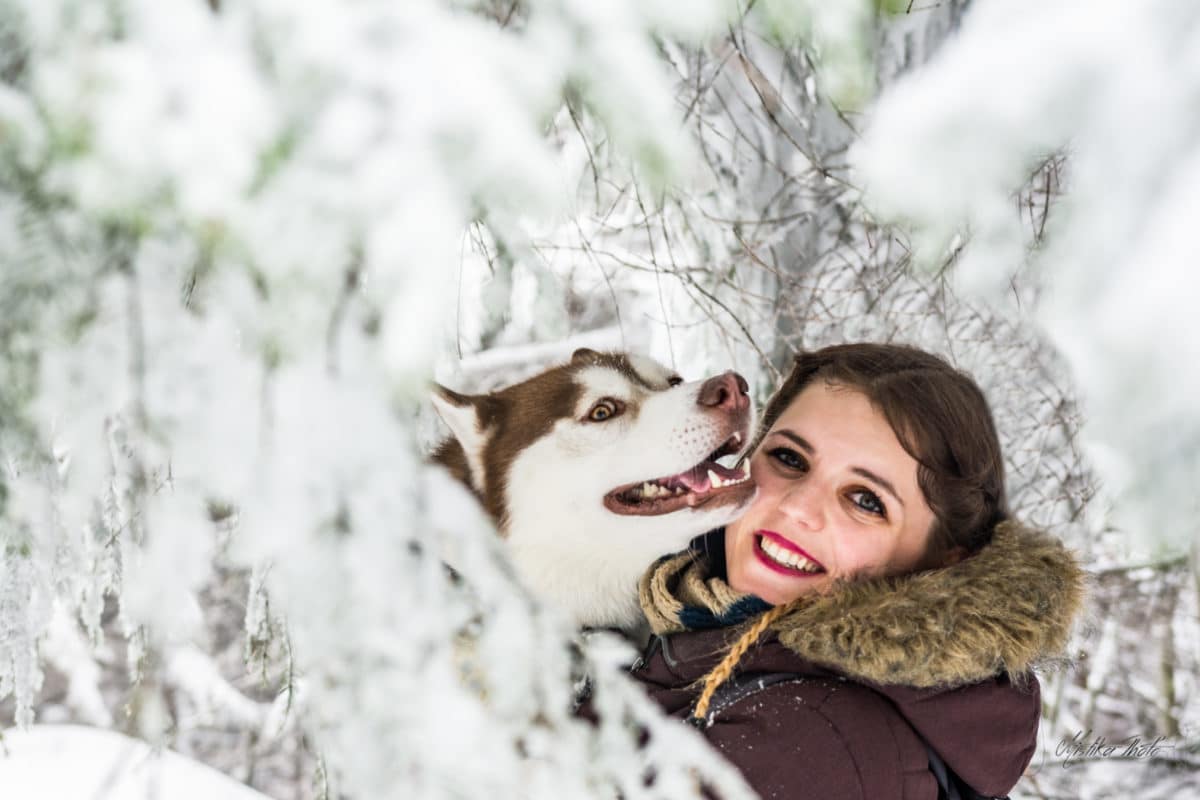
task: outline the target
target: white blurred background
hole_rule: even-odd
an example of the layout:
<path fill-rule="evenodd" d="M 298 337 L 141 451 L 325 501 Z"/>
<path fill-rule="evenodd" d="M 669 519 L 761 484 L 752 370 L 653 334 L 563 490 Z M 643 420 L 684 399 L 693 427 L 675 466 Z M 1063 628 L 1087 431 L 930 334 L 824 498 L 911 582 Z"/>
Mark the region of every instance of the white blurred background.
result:
<path fill-rule="evenodd" d="M 11 756 L 0 760 L 0 796 L 77 796 L 43 753 L 86 752 L 179 775 L 157 748 L 173 749 L 273 798 L 698 797 L 698 775 L 734 799 L 745 789 L 685 727 L 663 721 L 616 668 L 629 652 L 603 636 L 580 651 L 554 609 L 542 609 L 516 585 L 484 516 L 421 457 L 440 432 L 423 401 L 431 379 L 469 392 L 503 385 L 567 357 L 576 346 L 645 350 L 690 378 L 733 366 L 765 397 L 794 349 L 860 338 L 908 342 L 942 353 L 977 377 L 998 415 L 1016 514 L 1070 542 L 1095 576 L 1088 616 L 1076 635 L 1073 662 L 1044 675 L 1043 745 L 1015 797 L 1177 797 L 1200 792 L 1200 624 L 1197 611 L 1200 460 L 1200 244 L 1200 7 L 1189 0 L 875 2 L 871 0 L 404 0 L 0 0 L 0 727 Z M 1163 738 L 1169 746 L 1151 759 L 1063 764 L 1057 744 L 1083 730 L 1112 741 Z M 574 685 L 590 673 L 603 723 L 595 728 L 569 713 Z M 113 769 L 90 791 L 135 798 L 153 791 Z M 448 550 L 469 567 L 453 582 L 440 565 Z"/>

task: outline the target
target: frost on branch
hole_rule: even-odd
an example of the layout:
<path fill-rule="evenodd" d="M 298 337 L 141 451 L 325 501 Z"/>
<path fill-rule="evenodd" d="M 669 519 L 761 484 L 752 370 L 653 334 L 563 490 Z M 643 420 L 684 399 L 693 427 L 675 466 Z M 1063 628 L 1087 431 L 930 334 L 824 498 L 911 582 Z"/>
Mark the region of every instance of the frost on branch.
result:
<path fill-rule="evenodd" d="M 41 687 L 42 673 L 38 659 L 37 642 L 48 623 L 51 600 L 37 574 L 37 570 L 29 552 L 6 546 L 3 554 L 2 571 L 0 575 L 0 696 L 15 695 L 17 723 L 23 725 L 31 724 L 33 717 L 32 708 L 35 692 Z"/>
<path fill-rule="evenodd" d="M 464 230 L 504 247 L 574 202 L 559 182 L 560 144 L 544 134 L 565 101 L 604 129 L 648 193 L 683 175 L 687 154 L 655 36 L 698 37 L 719 27 L 732 7 L 719 2 L 529 3 L 510 19 L 487 19 L 462 2 L 205 2 L 2 0 L 0 7 L 0 309 L 3 488 L 0 524 L 0 699 L 14 697 L 13 717 L 30 723 L 41 669 L 38 649 L 53 618 L 63 627 L 50 641 L 46 717 L 102 720 L 97 696 L 122 730 L 218 764 L 242 779 L 281 795 L 603 797 L 697 796 L 702 780 L 730 799 L 746 795 L 741 779 L 712 758 L 693 731 L 670 726 L 616 670 L 616 658 L 577 650 L 553 610 L 538 609 L 512 580 L 492 531 L 467 498 L 421 464 L 412 419 L 451 319 Z M 585 674 L 594 673 L 600 727 L 571 715 L 572 692 Z"/>
<path fill-rule="evenodd" d="M 1200 481 L 1200 420 L 1193 399 L 1200 394 L 1200 339 L 1194 323 L 1194 304 L 1200 288 L 1194 220 L 1200 210 L 1200 145 L 1196 136 L 1200 91 L 1200 6 L 1189 0 L 1159 0 L 1135 6 L 1113 0 L 1089 4 L 1081 26 L 1078 5 L 1067 0 L 1007 2 L 980 0 L 964 19 L 962 31 L 932 62 L 882 98 L 853 159 L 863 175 L 866 202 L 885 219 L 903 221 L 913 232 L 920 262 L 937 263 L 958 234 L 970 236 L 956 269 L 962 281 L 992 300 L 1010 298 L 1010 278 L 1019 271 L 1039 288 L 1037 303 L 1026 309 L 1069 361 L 1082 397 L 1089 450 L 1114 502 L 1112 521 L 1131 535 L 1129 550 L 1144 557 L 1183 554 L 1196 539 L 1196 502 L 1181 507 L 1178 500 Z M 1022 225 L 1012 198 L 1049 156 L 1068 153 L 1065 192 L 1036 231 Z"/>
<path fill-rule="evenodd" d="M 420 465 L 414 410 L 435 362 L 489 386 L 577 343 L 648 350 L 691 376 L 732 366 L 757 377 L 761 396 L 793 348 L 864 335 L 923 343 L 976 370 L 1003 418 L 1021 511 L 1103 551 L 1081 509 L 1093 487 L 1075 442 L 1076 408 L 1056 356 L 1019 320 L 981 311 L 927 276 L 910 275 L 908 241 L 865 216 L 846 154 L 865 119 L 829 97 L 863 88 L 866 53 L 838 49 L 875 40 L 883 90 L 927 58 L 966 16 L 958 0 L 881 25 L 860 3 L 766 3 L 744 18 L 721 2 L 288 2 L 0 1 L 0 430 L 3 577 L 0 688 L 44 719 L 102 719 L 94 699 L 106 700 L 114 724 L 209 762 L 273 795 L 695 797 L 700 777 L 733 799 L 741 786 L 686 728 L 665 722 L 615 670 L 631 654 L 601 639 L 577 650 L 552 610 L 538 608 L 514 582 L 491 530 L 460 490 Z M 571 716 L 569 703 L 584 674 L 593 676 L 600 728 Z M 1163 661 L 1184 676 L 1196 656 L 1168 626 Z M 1064 725 L 1081 712 L 1077 687 L 1064 678 L 1053 686 Z M 1181 677 L 1167 717 L 1186 721 L 1197 692 Z M 1054 233 L 1049 187 L 1040 196 L 1036 242 Z M 1023 271 L 1013 285 L 1023 303 L 1036 301 L 1041 287 Z M 779 44 L 779 32 L 810 30 L 816 49 Z M 46 687 L 36 702 L 39 639 Z M 51 619 L 70 623 L 45 639 Z"/>

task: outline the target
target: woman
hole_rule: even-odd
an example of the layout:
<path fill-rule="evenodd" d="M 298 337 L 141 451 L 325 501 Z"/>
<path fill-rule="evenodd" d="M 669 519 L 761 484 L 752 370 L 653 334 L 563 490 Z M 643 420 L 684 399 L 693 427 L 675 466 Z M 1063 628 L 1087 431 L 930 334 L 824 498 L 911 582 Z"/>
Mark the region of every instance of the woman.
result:
<path fill-rule="evenodd" d="M 1030 670 L 1037 661 L 1060 652 L 1081 601 L 1082 574 L 1071 555 L 1055 541 L 1008 520 L 1001 453 L 989 407 L 975 383 L 933 355 L 902 346 L 855 343 L 798 355 L 793 370 L 765 409 L 750 465 L 759 493 L 744 517 L 654 564 L 641 581 L 641 603 L 656 636 L 633 672 L 670 714 L 693 719 L 763 798 L 937 798 L 939 759 L 978 793 L 1000 796 L 1012 789 L 1033 755 L 1040 712 L 1038 682 Z"/>

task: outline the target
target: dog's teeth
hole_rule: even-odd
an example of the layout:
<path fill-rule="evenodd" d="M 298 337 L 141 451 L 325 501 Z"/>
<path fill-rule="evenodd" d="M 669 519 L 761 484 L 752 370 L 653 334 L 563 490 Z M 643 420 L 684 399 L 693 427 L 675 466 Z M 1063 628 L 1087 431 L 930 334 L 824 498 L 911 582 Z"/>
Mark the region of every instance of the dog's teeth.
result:
<path fill-rule="evenodd" d="M 719 476 L 711 470 L 708 470 L 707 473 L 711 488 L 721 488 L 724 484 Z"/>
<path fill-rule="evenodd" d="M 677 496 L 681 494 L 685 493 L 686 490 L 682 487 L 676 487 L 674 494 Z"/>

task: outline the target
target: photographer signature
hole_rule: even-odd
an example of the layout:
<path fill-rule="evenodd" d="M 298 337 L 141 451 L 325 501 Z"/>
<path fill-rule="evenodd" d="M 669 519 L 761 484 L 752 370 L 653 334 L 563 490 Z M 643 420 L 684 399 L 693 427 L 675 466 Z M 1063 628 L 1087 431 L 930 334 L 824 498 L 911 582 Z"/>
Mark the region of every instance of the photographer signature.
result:
<path fill-rule="evenodd" d="M 1078 731 L 1069 738 L 1062 738 L 1055 749 L 1055 756 L 1062 759 L 1062 767 L 1069 767 L 1080 761 L 1102 759 L 1141 760 L 1164 756 L 1175 752 L 1176 744 L 1163 735 L 1148 740 L 1136 735 L 1113 743 L 1103 736 L 1093 737 L 1090 729 L 1086 731 Z"/>

